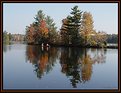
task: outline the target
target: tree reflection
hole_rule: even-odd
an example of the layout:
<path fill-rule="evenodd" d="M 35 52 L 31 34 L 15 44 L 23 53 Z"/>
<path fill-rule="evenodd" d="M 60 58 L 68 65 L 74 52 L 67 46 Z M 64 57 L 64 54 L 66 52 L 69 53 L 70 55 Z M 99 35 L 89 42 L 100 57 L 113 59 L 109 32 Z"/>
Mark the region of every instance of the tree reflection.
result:
<path fill-rule="evenodd" d="M 81 65 L 78 61 L 78 59 L 82 56 L 83 52 L 83 50 L 79 50 L 78 48 L 63 48 L 61 51 L 60 63 L 62 68 L 62 71 L 65 75 L 66 73 L 66 75 L 70 80 L 73 87 L 76 87 L 76 83 L 81 82 L 80 77 L 80 67 Z"/>
<path fill-rule="evenodd" d="M 91 55 L 85 55 L 85 57 L 84 55 L 82 59 L 81 62 L 82 60 L 81 65 L 81 79 L 84 84 L 85 82 L 90 80 L 92 73 L 92 67 L 93 61 L 91 57 L 89 56 Z"/>
<path fill-rule="evenodd" d="M 61 51 L 60 63 L 62 68 L 62 73 L 66 74 L 66 75 L 69 79 L 73 87 L 76 88 L 78 83 L 85 83 L 85 82 L 90 80 L 91 78 L 93 66 L 93 63 L 94 65 L 97 61 L 97 63 L 101 63 L 105 62 L 105 57 L 104 52 L 100 51 L 97 52 L 97 54 L 91 57 L 88 52 L 87 49 L 71 48 L 63 48 Z"/>
<path fill-rule="evenodd" d="M 93 64 L 97 63 L 100 64 L 101 63 L 105 63 L 106 61 L 106 56 L 105 56 L 107 49 L 94 49 L 95 51 L 94 50 L 95 55 L 93 57 L 92 56 Z"/>
<path fill-rule="evenodd" d="M 58 50 L 57 52 L 58 49 L 53 47 L 51 48 L 46 47 L 42 47 L 38 45 L 39 46 L 28 45 L 26 51 L 26 55 L 27 59 L 31 64 L 32 62 L 33 67 L 34 65 L 34 70 L 36 73 L 38 78 L 41 78 L 45 73 L 49 73 L 52 69 L 54 65 L 54 64 L 56 61 L 56 59 L 58 55 Z"/>
<path fill-rule="evenodd" d="M 3 52 L 6 52 L 11 50 L 11 45 L 3 44 Z"/>
<path fill-rule="evenodd" d="M 39 79 L 41 79 L 43 76 L 51 71 L 53 71 L 52 70 L 54 66 L 57 61 L 57 59 L 60 59 L 61 71 L 64 75 L 65 74 L 70 81 L 72 86 L 75 88 L 77 87 L 79 83 L 84 83 L 90 80 L 93 72 L 93 65 L 97 63 L 105 63 L 105 58 L 106 60 L 105 53 L 106 55 L 106 50 L 102 49 L 96 49 L 74 48 L 58 48 L 56 47 L 46 48 L 39 46 L 28 45 L 26 51 L 26 56 L 27 61 L 31 63 L 33 65 L 34 69 L 34 71 Z"/>

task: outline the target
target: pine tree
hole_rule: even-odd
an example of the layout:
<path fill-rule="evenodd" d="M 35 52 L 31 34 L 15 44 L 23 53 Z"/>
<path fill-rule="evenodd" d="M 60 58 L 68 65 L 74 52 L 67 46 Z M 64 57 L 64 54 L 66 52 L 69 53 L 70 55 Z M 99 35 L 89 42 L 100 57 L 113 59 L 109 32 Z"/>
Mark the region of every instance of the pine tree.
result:
<path fill-rule="evenodd" d="M 61 33 L 61 43 L 64 45 L 68 45 L 69 43 L 69 33 L 68 22 L 67 18 L 65 19 L 63 19 L 62 22 L 63 23 L 62 26 L 60 30 L 61 30 L 60 35 Z"/>
<path fill-rule="evenodd" d="M 55 24 L 53 20 L 50 16 L 48 16 L 45 18 L 47 27 L 49 31 L 48 32 L 48 42 L 52 44 L 53 42 L 54 44 L 57 38 L 57 31 L 56 33 L 57 27 L 56 28 Z"/>
<path fill-rule="evenodd" d="M 63 39 L 66 39 L 65 43 L 68 44 L 74 45 L 73 46 L 81 44 L 80 43 L 80 37 L 79 30 L 81 25 L 81 21 L 82 13 L 78 8 L 78 6 L 74 6 L 72 9 L 71 15 L 70 15 L 65 19 L 63 20 L 63 24 L 61 30 L 61 35 Z"/>

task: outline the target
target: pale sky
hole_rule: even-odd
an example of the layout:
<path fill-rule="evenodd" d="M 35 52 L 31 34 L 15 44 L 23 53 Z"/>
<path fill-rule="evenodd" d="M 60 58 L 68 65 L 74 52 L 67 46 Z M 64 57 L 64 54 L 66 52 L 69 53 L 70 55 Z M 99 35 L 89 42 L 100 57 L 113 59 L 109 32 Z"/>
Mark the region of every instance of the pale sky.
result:
<path fill-rule="evenodd" d="M 43 13 L 46 15 L 52 16 L 50 17 L 53 18 L 55 23 L 59 30 L 62 24 L 62 19 L 66 18 L 69 14 L 70 16 L 71 8 L 74 7 L 76 5 L 78 5 L 80 10 L 82 11 L 86 11 L 91 13 L 93 17 L 94 25 L 94 29 L 102 31 L 104 31 L 109 34 L 115 33 L 116 35 L 118 32 L 118 3 L 4 3 L 3 6 L 3 31 L 7 30 L 5 31 L 15 34 L 16 32 L 16 34 L 20 33 L 21 34 L 25 34 L 25 27 L 30 25 L 28 24 L 30 24 L 36 20 L 34 18 L 38 11 L 39 10 L 43 10 Z"/>

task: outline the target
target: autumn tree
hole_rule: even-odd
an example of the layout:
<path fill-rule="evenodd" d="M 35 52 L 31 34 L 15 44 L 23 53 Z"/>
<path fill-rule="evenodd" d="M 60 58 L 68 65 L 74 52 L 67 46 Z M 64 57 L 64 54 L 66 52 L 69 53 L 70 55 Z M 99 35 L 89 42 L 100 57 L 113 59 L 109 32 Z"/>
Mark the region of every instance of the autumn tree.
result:
<path fill-rule="evenodd" d="M 46 39 L 48 38 L 48 28 L 46 26 L 45 15 L 42 10 L 39 10 L 37 13 L 36 17 L 35 18 L 35 22 L 34 23 L 36 28 L 35 28 L 37 33 L 36 36 L 37 36 L 36 39 L 37 43 L 39 44 L 43 43 L 47 41 Z"/>
<path fill-rule="evenodd" d="M 95 33 L 94 28 L 93 29 L 94 26 L 93 25 L 94 21 L 93 23 L 93 18 L 91 14 L 92 13 L 86 12 L 84 12 L 83 15 L 81 29 L 80 34 L 81 32 L 81 37 L 83 38 L 84 42 L 83 41 L 84 45 L 90 45 L 90 41 L 89 40 L 91 39 L 91 35 L 92 37 Z"/>
<path fill-rule="evenodd" d="M 35 35 L 34 27 L 32 23 L 30 26 L 26 26 L 26 39 L 27 43 L 31 44 L 34 43 L 35 39 L 34 37 Z"/>
<path fill-rule="evenodd" d="M 36 17 L 35 18 L 35 22 L 34 22 L 29 26 L 26 27 L 26 37 L 27 43 L 40 44 L 44 42 L 42 41 L 45 41 L 48 35 L 47 36 L 48 32 L 48 28 L 47 30 L 45 19 L 45 15 L 42 10 L 39 10 L 37 13 Z"/>
<path fill-rule="evenodd" d="M 103 32 L 98 31 L 100 32 L 96 32 L 96 30 L 94 30 L 94 26 L 93 23 L 94 23 L 92 14 L 89 12 L 84 12 L 83 15 L 82 19 L 82 23 L 81 27 L 80 34 L 83 39 L 83 44 L 86 46 L 100 46 L 98 47 L 103 46 L 107 45 L 106 44 L 106 33 L 102 31 Z"/>
<path fill-rule="evenodd" d="M 105 32 L 104 31 L 100 31 L 96 33 L 98 34 L 95 35 L 96 42 L 98 47 L 99 46 L 102 47 L 106 47 L 107 44 L 106 39 L 107 41 L 107 36 Z"/>
<path fill-rule="evenodd" d="M 39 32 L 38 30 L 39 33 L 38 33 L 41 39 L 41 42 L 39 43 L 46 43 L 48 38 L 48 27 L 47 29 L 45 20 L 41 20 L 39 28 Z"/>
<path fill-rule="evenodd" d="M 35 21 L 36 22 L 33 22 L 32 26 L 26 28 L 26 33 L 27 31 L 26 35 L 28 44 L 29 43 L 33 42 L 35 44 L 40 44 L 44 43 L 53 42 L 56 36 L 56 29 L 55 24 L 53 20 L 54 19 L 49 18 L 51 17 L 49 16 L 46 17 L 42 10 L 40 10 L 36 13 L 38 14 L 34 17 Z"/>

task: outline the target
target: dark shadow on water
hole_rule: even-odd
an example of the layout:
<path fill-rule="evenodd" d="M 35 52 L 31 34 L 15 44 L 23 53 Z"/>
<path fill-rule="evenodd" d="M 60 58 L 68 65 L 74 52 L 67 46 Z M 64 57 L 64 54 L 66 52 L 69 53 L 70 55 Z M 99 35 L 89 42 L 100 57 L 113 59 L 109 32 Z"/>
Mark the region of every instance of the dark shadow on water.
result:
<path fill-rule="evenodd" d="M 49 73 L 53 70 L 55 64 L 56 64 L 58 58 L 61 68 L 61 70 L 62 74 L 66 74 L 65 75 L 70 81 L 70 82 L 74 89 L 75 88 L 77 87 L 77 84 L 82 83 L 84 83 L 90 80 L 93 72 L 93 65 L 97 63 L 99 64 L 101 63 L 105 63 L 106 55 L 105 57 L 106 51 L 105 49 L 95 49 L 77 48 L 71 48 L 65 47 L 67 48 L 61 47 L 62 48 L 52 47 L 44 47 L 44 48 L 38 45 L 28 45 L 26 48 L 26 61 L 31 63 L 34 67 L 34 71 L 39 79 L 40 79 L 45 75 Z"/>

